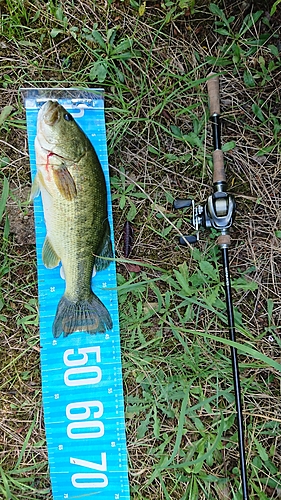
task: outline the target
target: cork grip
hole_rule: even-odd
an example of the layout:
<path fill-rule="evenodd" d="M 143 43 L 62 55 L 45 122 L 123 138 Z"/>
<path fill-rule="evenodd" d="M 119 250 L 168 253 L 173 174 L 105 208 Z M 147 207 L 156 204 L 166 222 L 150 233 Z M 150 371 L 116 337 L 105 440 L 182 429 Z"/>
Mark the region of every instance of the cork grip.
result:
<path fill-rule="evenodd" d="M 222 150 L 217 150 L 213 151 L 213 163 L 214 167 L 213 172 L 213 183 L 226 182 L 226 176 L 225 172 L 224 167 L 223 153 Z"/>
<path fill-rule="evenodd" d="M 210 115 L 216 114 L 220 114 L 220 107 L 219 86 L 219 76 L 215 76 L 213 77 L 211 76 L 216 74 L 215 73 L 211 73 L 207 76 L 211 77 L 207 82 L 208 93 L 209 97 L 209 101 Z"/>
<path fill-rule="evenodd" d="M 230 236 L 228 235 L 220 235 L 217 240 L 218 245 L 220 246 L 220 245 L 228 247 L 230 246 Z"/>

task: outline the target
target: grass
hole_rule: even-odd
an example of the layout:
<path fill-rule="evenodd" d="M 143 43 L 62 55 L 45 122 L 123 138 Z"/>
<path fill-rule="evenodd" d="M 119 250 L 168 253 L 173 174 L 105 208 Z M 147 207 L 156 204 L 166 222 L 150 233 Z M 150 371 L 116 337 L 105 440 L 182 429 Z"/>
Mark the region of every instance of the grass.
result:
<path fill-rule="evenodd" d="M 131 495 L 133 500 L 241 499 L 235 408 L 220 259 L 215 234 L 202 231 L 197 249 L 178 247 L 178 235 L 190 233 L 189 211 L 175 212 L 171 204 L 176 197 L 193 197 L 197 203 L 204 203 L 211 191 L 212 151 L 205 80 L 211 70 L 220 73 L 224 147 L 229 190 L 235 195 L 238 207 L 230 252 L 234 304 L 246 430 L 246 451 L 251 499 L 279 499 L 281 494 L 280 459 L 280 187 L 280 55 L 279 38 L 280 14 L 276 1 L 258 2 L 252 10 L 237 2 L 144 2 L 128 1 L 88 2 L 35 2 L 8 0 L 1 8 L 1 43 L 0 184 L 1 249 L 0 253 L 1 401 L 0 496 L 4 499 L 51 499 L 41 402 L 35 249 L 29 238 L 17 237 L 16 228 L 8 216 L 12 199 L 18 208 L 19 220 L 31 216 L 20 194 L 30 182 L 24 112 L 18 88 L 26 86 L 104 86 L 106 94 L 106 118 L 113 201 L 121 328 L 121 335 Z M 142 269 L 137 273 L 128 271 L 123 257 L 123 226 L 128 219 L 134 228 L 134 246 L 130 257 Z"/>

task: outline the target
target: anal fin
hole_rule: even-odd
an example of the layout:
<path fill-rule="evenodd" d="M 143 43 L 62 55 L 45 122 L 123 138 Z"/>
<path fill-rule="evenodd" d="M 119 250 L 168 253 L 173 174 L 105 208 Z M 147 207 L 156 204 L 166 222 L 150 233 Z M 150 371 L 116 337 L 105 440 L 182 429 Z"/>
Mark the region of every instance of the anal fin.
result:
<path fill-rule="evenodd" d="M 53 247 L 47 235 L 43 245 L 42 254 L 42 259 L 45 266 L 50 269 L 57 267 L 60 261 L 60 259 L 53 248 Z"/>

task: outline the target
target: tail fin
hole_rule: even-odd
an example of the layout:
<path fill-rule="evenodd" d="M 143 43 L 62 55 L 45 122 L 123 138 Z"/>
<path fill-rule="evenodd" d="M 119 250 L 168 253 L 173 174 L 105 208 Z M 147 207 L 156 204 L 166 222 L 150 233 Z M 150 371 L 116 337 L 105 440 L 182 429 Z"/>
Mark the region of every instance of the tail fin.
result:
<path fill-rule="evenodd" d="M 58 305 L 53 327 L 53 337 L 58 338 L 62 332 L 64 337 L 76 331 L 85 331 L 91 334 L 98 333 L 98 332 L 103 333 L 107 330 L 112 329 L 113 325 L 111 317 L 108 311 L 104 305 L 96 295 L 92 293 L 89 299 L 77 302 L 72 302 L 63 295 Z"/>

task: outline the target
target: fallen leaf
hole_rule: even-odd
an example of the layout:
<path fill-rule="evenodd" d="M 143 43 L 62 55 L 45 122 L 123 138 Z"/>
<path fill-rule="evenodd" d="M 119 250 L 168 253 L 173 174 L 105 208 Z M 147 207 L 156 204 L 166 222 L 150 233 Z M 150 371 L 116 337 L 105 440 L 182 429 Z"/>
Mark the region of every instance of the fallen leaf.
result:
<path fill-rule="evenodd" d="M 141 267 L 140 266 L 136 264 L 126 263 L 125 266 L 126 264 L 126 269 L 130 272 L 139 272 L 141 271 Z"/>

